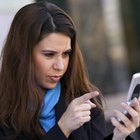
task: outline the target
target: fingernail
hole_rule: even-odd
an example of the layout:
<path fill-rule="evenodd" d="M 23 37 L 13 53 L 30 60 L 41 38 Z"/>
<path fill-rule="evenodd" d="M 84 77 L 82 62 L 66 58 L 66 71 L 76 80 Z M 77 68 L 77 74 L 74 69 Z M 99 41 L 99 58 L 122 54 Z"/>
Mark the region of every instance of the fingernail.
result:
<path fill-rule="evenodd" d="M 136 97 L 132 100 L 132 103 L 136 103 L 138 101 Z"/>
<path fill-rule="evenodd" d="M 93 108 L 97 106 L 89 100 L 86 102 L 89 103 L 92 107 Z"/>
<path fill-rule="evenodd" d="M 113 112 L 113 114 L 116 114 L 117 112 L 118 111 L 114 109 Z"/>
<path fill-rule="evenodd" d="M 137 101 L 137 100 L 136 96 L 133 100 L 133 101 Z"/>
<path fill-rule="evenodd" d="M 123 102 L 121 102 L 122 107 L 123 106 L 126 106 L 127 104 Z"/>
<path fill-rule="evenodd" d="M 95 96 L 96 95 L 99 95 L 99 92 L 98 91 L 94 91 Z"/>
<path fill-rule="evenodd" d="M 111 119 L 112 120 L 114 120 L 116 118 L 112 116 Z"/>

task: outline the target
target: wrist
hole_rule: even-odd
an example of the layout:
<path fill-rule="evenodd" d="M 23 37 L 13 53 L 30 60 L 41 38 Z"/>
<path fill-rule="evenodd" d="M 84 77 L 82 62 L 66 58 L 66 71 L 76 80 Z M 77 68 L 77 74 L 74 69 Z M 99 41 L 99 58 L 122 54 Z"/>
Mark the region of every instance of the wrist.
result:
<path fill-rule="evenodd" d="M 113 136 L 112 140 L 125 140 L 125 138 L 122 139 L 113 135 Z"/>
<path fill-rule="evenodd" d="M 58 121 L 58 126 L 59 126 L 61 130 L 67 138 L 68 138 L 71 133 L 71 131 L 65 127 L 61 121 Z"/>
<path fill-rule="evenodd" d="M 125 140 L 125 138 L 123 139 L 117 138 L 113 136 L 112 140 Z"/>

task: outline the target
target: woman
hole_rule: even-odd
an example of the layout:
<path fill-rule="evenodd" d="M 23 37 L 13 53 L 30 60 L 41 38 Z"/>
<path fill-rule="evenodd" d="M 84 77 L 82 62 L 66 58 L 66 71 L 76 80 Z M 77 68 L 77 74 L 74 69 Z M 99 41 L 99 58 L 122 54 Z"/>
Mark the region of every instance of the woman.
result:
<path fill-rule="evenodd" d="M 69 16 L 63 11 L 53 4 L 45 2 L 43 3 L 36 3 L 28 5 L 20 9 L 12 22 L 2 54 L 2 62 L 0 74 L 0 139 L 2 140 L 6 139 L 11 140 L 69 140 L 103 140 L 105 136 L 105 123 L 101 100 L 101 95 L 96 87 L 91 84 L 87 77 L 83 60 L 81 53 L 76 40 L 76 31 L 73 23 Z M 133 104 L 133 109 L 125 104 L 124 108 L 129 112 L 132 117 L 131 121 L 120 112 L 117 110 L 115 116 L 120 118 L 124 123 L 124 125 L 118 122 L 117 119 L 113 118 L 112 122 L 115 127 L 114 134 L 105 139 L 123 140 L 139 126 L 139 103 L 136 99 Z"/>

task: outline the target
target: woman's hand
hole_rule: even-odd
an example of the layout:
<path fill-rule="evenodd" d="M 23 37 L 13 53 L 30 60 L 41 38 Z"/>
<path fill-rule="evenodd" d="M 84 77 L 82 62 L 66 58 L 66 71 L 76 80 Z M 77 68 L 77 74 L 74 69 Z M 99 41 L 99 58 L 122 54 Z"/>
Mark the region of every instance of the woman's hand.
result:
<path fill-rule="evenodd" d="M 113 140 L 125 140 L 125 138 L 133 132 L 134 132 L 137 127 L 139 127 L 140 119 L 140 96 L 139 99 L 137 99 L 135 98 L 132 102 L 131 107 L 125 103 L 122 103 L 122 107 L 126 110 L 127 110 L 131 117 L 131 118 L 126 117 L 122 112 L 115 110 L 114 113 L 116 117 L 114 118 L 113 116 L 111 119 L 112 123 L 115 127 L 114 131 Z M 115 118 L 120 118 L 120 120 L 124 123 L 121 123 Z"/>
<path fill-rule="evenodd" d="M 91 111 L 90 113 L 91 108 L 93 108 L 97 106 L 91 102 L 90 99 L 100 94 L 97 92 L 91 92 L 86 94 L 85 94 L 82 96 L 74 99 L 70 104 L 67 109 L 62 116 L 58 122 L 58 124 L 61 129 L 66 136 L 67 137 L 69 136 L 72 131 L 77 129 L 81 126 L 86 122 L 87 122 L 92 118 L 90 117 Z"/>

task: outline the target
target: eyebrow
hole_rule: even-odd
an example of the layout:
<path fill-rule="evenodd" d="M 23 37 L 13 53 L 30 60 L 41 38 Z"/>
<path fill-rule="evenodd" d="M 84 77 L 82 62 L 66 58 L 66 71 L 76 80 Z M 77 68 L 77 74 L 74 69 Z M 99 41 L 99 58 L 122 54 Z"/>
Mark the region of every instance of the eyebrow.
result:
<path fill-rule="evenodd" d="M 45 53 L 49 53 L 47 52 L 54 53 L 59 53 L 57 51 L 51 50 L 43 50 L 40 52 Z M 71 48 L 64 51 L 65 52 L 71 52 L 73 50 Z"/>

